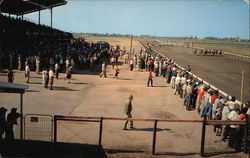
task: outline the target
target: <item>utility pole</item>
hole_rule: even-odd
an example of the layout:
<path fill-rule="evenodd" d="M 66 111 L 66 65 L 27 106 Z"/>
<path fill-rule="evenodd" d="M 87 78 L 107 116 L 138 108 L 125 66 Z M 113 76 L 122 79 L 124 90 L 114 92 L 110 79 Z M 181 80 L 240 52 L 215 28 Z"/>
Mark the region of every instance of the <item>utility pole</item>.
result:
<path fill-rule="evenodd" d="M 242 71 L 241 76 L 241 90 L 240 99 L 241 103 L 243 103 L 243 99 L 244 87 L 244 71 Z"/>
<path fill-rule="evenodd" d="M 131 59 L 132 49 L 132 44 L 133 36 L 131 35 L 130 50 L 129 55 L 129 61 Z"/>

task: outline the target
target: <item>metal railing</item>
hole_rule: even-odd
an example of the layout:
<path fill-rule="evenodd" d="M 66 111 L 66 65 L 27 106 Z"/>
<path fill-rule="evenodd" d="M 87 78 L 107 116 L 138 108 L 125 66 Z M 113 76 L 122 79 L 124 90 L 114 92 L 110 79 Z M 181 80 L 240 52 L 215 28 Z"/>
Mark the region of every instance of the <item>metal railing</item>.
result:
<path fill-rule="evenodd" d="M 122 121 L 128 120 L 133 121 L 154 122 L 153 130 L 152 135 L 152 154 L 155 155 L 156 153 L 156 148 L 157 126 L 158 122 L 167 122 L 188 123 L 200 123 L 202 124 L 201 143 L 200 148 L 200 152 L 201 156 L 205 156 L 205 144 L 206 126 L 209 125 L 241 125 L 245 126 L 245 138 L 244 143 L 245 141 L 244 148 L 244 152 L 247 153 L 248 130 L 249 126 L 249 122 L 248 118 L 245 120 L 233 121 L 225 120 L 208 120 L 205 118 L 202 120 L 179 120 L 159 119 L 151 119 L 131 118 L 125 118 L 105 117 L 89 117 L 69 116 L 63 116 L 55 115 L 54 118 L 54 141 L 56 144 L 57 140 L 57 121 L 63 120 L 64 121 L 70 121 L 91 122 L 98 122 L 99 124 L 99 132 L 98 145 L 102 147 L 103 131 L 103 124 L 105 120 Z"/>
<path fill-rule="evenodd" d="M 26 114 L 23 118 L 24 126 L 24 130 L 23 135 L 24 133 L 24 139 L 38 140 L 42 140 L 53 141 L 53 116 L 44 114 Z"/>

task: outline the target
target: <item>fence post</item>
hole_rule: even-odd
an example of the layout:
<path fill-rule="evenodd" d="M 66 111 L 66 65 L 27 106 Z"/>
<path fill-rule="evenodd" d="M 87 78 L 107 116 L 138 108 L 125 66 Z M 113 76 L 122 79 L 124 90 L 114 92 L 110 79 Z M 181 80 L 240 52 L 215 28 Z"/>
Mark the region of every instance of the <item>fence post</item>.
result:
<path fill-rule="evenodd" d="M 247 154 L 248 152 L 247 147 L 248 149 L 248 142 L 249 128 L 249 119 L 248 115 L 246 115 L 246 119 L 245 132 L 245 136 L 244 149 L 244 153 Z"/>
<path fill-rule="evenodd" d="M 155 120 L 154 123 L 153 136 L 152 150 L 152 155 L 155 155 L 155 151 L 156 139 L 157 125 L 157 120 Z"/>
<path fill-rule="evenodd" d="M 100 120 L 100 124 L 99 133 L 99 141 L 98 145 L 101 146 L 102 140 L 102 136 L 103 122 L 103 118 L 101 116 Z"/>
<path fill-rule="evenodd" d="M 54 116 L 54 141 L 56 144 L 57 140 L 57 116 Z"/>
<path fill-rule="evenodd" d="M 206 126 L 206 117 L 203 118 L 202 127 L 202 131 L 201 140 L 201 144 L 200 153 L 202 157 L 206 154 L 204 154 L 205 140 Z"/>

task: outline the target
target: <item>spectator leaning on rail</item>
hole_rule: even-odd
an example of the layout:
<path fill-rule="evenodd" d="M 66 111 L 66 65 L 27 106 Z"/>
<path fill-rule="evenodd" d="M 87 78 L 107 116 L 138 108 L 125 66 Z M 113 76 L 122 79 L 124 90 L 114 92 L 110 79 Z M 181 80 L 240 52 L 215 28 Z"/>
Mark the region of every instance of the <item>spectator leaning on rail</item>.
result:
<path fill-rule="evenodd" d="M 221 102 L 223 106 L 222 112 L 222 116 L 221 120 L 228 120 L 228 116 L 230 112 L 228 105 L 227 105 L 225 100 L 223 99 L 221 99 Z M 227 125 L 222 125 L 222 140 L 225 141 L 225 140 L 229 134 L 229 126 Z"/>
<path fill-rule="evenodd" d="M 240 109 L 239 105 L 234 101 L 236 101 L 236 97 L 234 96 L 232 96 L 231 101 L 228 101 L 227 104 L 230 110 L 233 110 Z"/>
<path fill-rule="evenodd" d="M 242 127 L 241 129 L 240 125 L 230 125 L 230 138 L 228 146 L 231 148 L 236 149 L 234 150 L 239 151 L 240 149 L 241 141 L 243 133 L 242 132 Z M 238 109 L 234 109 L 229 113 L 228 118 L 230 120 L 235 121 L 244 119 L 244 115 L 242 115 L 241 119 L 239 113 L 241 111 Z"/>

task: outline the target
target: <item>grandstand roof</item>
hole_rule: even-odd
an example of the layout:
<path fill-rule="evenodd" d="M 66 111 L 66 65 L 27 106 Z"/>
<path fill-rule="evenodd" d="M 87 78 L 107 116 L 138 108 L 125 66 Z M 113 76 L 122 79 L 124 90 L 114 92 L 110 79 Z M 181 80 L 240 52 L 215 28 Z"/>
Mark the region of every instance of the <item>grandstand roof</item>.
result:
<path fill-rule="evenodd" d="M 67 4 L 66 0 L 3 0 L 2 4 L 1 5 L 1 12 L 6 13 L 17 15 L 21 15 L 30 13 L 35 12 L 41 10 L 47 9 L 59 6 Z"/>

